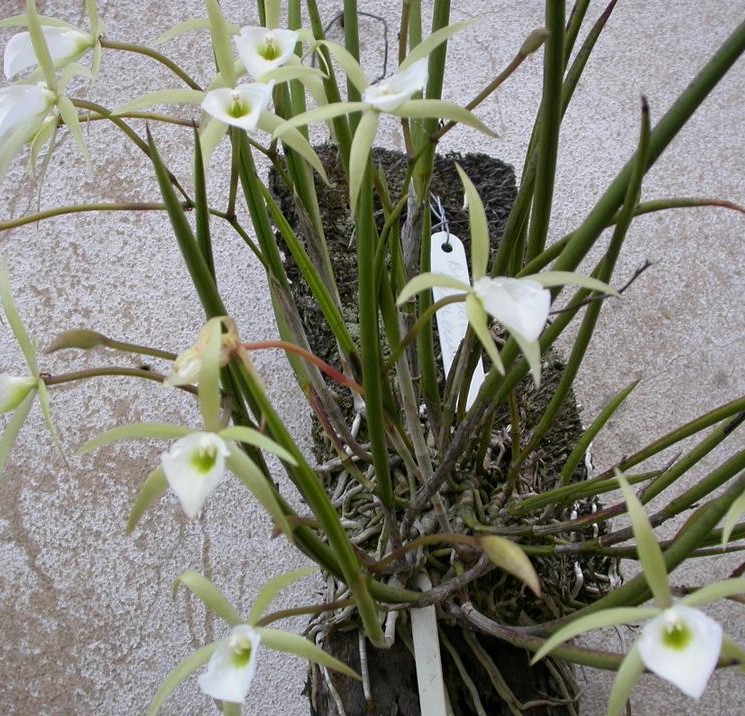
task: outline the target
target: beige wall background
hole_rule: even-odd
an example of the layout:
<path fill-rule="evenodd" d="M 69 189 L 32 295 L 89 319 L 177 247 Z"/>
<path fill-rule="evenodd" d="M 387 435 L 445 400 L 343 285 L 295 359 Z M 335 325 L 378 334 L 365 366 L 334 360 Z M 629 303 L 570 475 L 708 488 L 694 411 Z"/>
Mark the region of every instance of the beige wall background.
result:
<path fill-rule="evenodd" d="M 163 678 L 180 659 L 225 631 L 182 593 L 171 599 L 171 583 L 184 569 L 196 569 L 211 577 L 244 612 L 264 580 L 303 563 L 298 554 L 270 536 L 270 525 L 239 486 L 229 481 L 211 498 L 201 518 L 188 523 L 169 494 L 129 537 L 123 522 L 142 479 L 157 464 L 163 443 L 119 444 L 79 458 L 74 448 L 104 429 L 123 422 L 160 420 L 199 425 L 192 400 L 176 392 L 126 379 L 108 379 L 55 389 L 52 407 L 64 454 L 55 452 L 35 407 L 11 456 L 0 490 L 0 705 L 7 714 L 141 714 Z M 645 216 L 635 223 L 617 272 L 619 284 L 647 259 L 654 264 L 621 300 L 607 303 L 594 347 L 581 372 L 577 395 L 588 422 L 611 395 L 637 377 L 642 383 L 595 446 L 595 462 L 601 468 L 686 419 L 743 393 L 745 219 L 732 211 L 701 209 Z M 25 322 L 43 347 L 61 330 L 84 325 L 119 338 L 179 351 L 190 345 L 203 319 L 166 219 L 158 213 L 86 213 L 27 226 L 0 235 L 0 252 L 9 258 L 14 295 Z M 578 224 L 633 150 L 637 137 L 639 97 L 647 95 L 655 121 L 745 14 L 745 2 L 733 0 L 653 2 L 621 1 L 567 112 L 551 233 L 556 239 Z M 136 149 L 102 121 L 85 129 L 94 164 L 90 172 L 64 132 L 44 183 L 33 183 L 18 160 L 0 191 L 0 221 L 42 208 L 88 201 L 156 201 L 160 198 L 150 167 Z M 745 65 L 741 59 L 650 173 L 643 197 L 708 196 L 745 203 L 743 107 Z M 477 22 L 453 41 L 445 96 L 464 104 L 509 61 L 527 33 L 542 22 L 543 2 L 454 1 L 452 19 L 476 17 Z M 478 113 L 500 136 L 491 140 L 465 129 L 448 133 L 443 151 L 486 151 L 520 168 L 540 90 L 540 61 L 533 57 Z M 213 224 L 220 287 L 245 339 L 273 338 L 275 329 L 261 269 L 233 234 Z M 149 44 L 168 26 L 205 14 L 199 1 L 101 0 L 100 9 L 111 39 Z M 106 52 L 99 80 L 80 92 L 110 108 L 145 91 L 178 86 L 158 64 L 132 54 Z M 731 671 L 716 674 L 699 708 L 650 677 L 634 697 L 634 713 L 650 716 L 672 713 L 740 714 L 744 688 Z M 304 715 L 303 662 L 264 651 L 245 713 Z M 280 355 L 259 354 L 255 363 L 298 440 L 307 447 L 309 422 L 298 391 Z M 156 127 L 154 135 L 171 168 L 188 183 L 191 139 L 183 127 Z M 213 74 L 205 35 L 191 34 L 164 49 L 200 80 Z M 137 359 L 98 352 L 43 357 L 43 370 L 55 373 L 96 365 L 137 365 Z M 694 585 L 726 577 L 741 560 L 735 557 L 694 562 L 674 577 L 675 584 Z M 162 713 L 205 715 L 218 712 L 192 679 L 179 688 Z M 584 712 L 601 715 L 609 677 L 587 671 Z M 371 77 L 380 72 L 380 25 L 363 19 L 365 58 Z M 23 360 L 5 323 L 0 326 L 0 368 L 23 373 Z M 37 0 L 41 12 L 83 25 L 82 2 Z M 227 152 L 223 146 L 213 160 L 209 192 L 219 198 L 226 187 Z M 224 1 L 225 16 L 241 25 L 256 23 L 252 2 Z M 397 1 L 375 0 L 365 7 L 390 21 L 390 41 L 395 44 Z M 718 608 L 712 611 L 743 642 L 742 611 Z M 280 604 L 293 605 L 314 599 L 314 584 L 307 582 L 289 590 Z M 2 0 L 0 15 L 24 11 L 23 0 Z M 325 0 L 320 7 L 328 21 L 339 11 L 340 1 Z M 393 124 L 378 139 L 387 146 L 400 146 Z M 732 452 L 731 447 L 712 456 L 692 480 Z M 604 643 L 620 647 L 618 634 L 610 634 Z M 604 3 L 594 2 L 590 14 L 596 18 Z M 196 116 L 189 108 L 174 110 L 187 117 Z"/>

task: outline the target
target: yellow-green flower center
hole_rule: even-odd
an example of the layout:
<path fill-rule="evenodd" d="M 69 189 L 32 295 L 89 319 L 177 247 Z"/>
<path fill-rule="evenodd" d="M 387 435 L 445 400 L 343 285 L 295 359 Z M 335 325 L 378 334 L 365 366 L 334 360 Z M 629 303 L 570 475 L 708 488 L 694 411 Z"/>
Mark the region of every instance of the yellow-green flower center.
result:
<path fill-rule="evenodd" d="M 684 650 L 690 643 L 693 637 L 689 628 L 683 621 L 677 619 L 666 625 L 663 631 L 662 637 L 663 642 L 668 648 L 680 651 Z"/>
<path fill-rule="evenodd" d="M 232 101 L 226 112 L 233 118 L 239 118 L 247 116 L 251 111 L 251 107 L 236 91 L 232 96 Z"/>
<path fill-rule="evenodd" d="M 233 663 L 236 668 L 244 668 L 249 662 L 251 657 L 252 649 L 251 642 L 247 639 L 234 637 L 231 641 L 230 645 L 232 649 L 232 657 Z"/>
<path fill-rule="evenodd" d="M 280 49 L 272 35 L 268 35 L 265 39 L 265 43 L 258 52 L 266 61 L 272 61 L 278 59 L 281 54 Z"/>
<path fill-rule="evenodd" d="M 217 447 L 210 443 L 201 445 L 193 454 L 191 458 L 191 462 L 196 471 L 204 475 L 210 472 L 214 467 L 217 455 Z"/>

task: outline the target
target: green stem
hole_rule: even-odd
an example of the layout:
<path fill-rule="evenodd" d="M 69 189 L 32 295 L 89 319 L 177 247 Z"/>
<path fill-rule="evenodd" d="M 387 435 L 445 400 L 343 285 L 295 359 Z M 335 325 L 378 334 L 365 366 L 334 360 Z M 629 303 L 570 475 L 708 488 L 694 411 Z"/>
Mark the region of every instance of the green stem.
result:
<path fill-rule="evenodd" d="M 134 44 L 119 42 L 100 37 L 101 48 L 125 51 L 140 54 L 152 58 L 165 66 L 175 74 L 192 89 L 202 91 L 203 88 L 196 82 L 177 64 L 162 54 L 156 51 L 144 46 Z"/>
<path fill-rule="evenodd" d="M 115 367 L 103 367 L 87 369 L 54 375 L 42 375 L 45 384 L 48 386 L 58 385 L 97 377 L 116 376 L 123 376 L 140 378 L 157 382 L 162 384 L 165 378 L 164 375 L 154 371 L 137 368 Z M 198 391 L 192 386 L 175 386 L 180 389 L 196 395 Z"/>
<path fill-rule="evenodd" d="M 565 0 L 546 0 L 546 26 L 550 33 L 545 43 L 543 93 L 541 107 L 541 123 L 539 139 L 534 198 L 528 239 L 527 254 L 528 259 L 538 255 L 542 251 L 546 241 L 551 211 L 562 113 L 561 108 L 561 100 L 564 62 Z"/>

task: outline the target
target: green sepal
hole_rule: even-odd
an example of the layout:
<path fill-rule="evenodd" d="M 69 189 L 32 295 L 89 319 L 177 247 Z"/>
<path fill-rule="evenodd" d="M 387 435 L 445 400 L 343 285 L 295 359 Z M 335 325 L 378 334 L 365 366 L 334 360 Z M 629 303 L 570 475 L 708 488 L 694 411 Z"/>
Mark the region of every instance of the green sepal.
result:
<path fill-rule="evenodd" d="M 331 656 L 306 638 L 296 634 L 263 627 L 254 627 L 261 637 L 261 641 L 268 647 L 276 651 L 292 653 L 309 661 L 320 664 L 358 680 L 362 680 L 359 674 L 342 662 Z"/>
<path fill-rule="evenodd" d="M 193 570 L 187 570 L 177 577 L 173 584 L 171 597 L 175 598 L 178 588 L 182 585 L 189 589 L 208 609 L 228 623 L 232 627 L 243 622 L 239 614 L 218 587 L 208 578 Z"/>
<path fill-rule="evenodd" d="M 644 665 L 641 658 L 637 644 L 635 643 L 630 650 L 622 662 L 619 668 L 609 697 L 608 710 L 608 716 L 620 716 L 620 714 L 625 713 L 625 706 L 636 682 L 644 670 Z"/>
<path fill-rule="evenodd" d="M 36 359 L 35 349 L 25 329 L 11 293 L 8 262 L 4 256 L 0 262 L 0 301 L 13 334 L 17 341 L 24 355 L 27 364 L 33 376 L 38 376 L 39 372 Z"/>
<path fill-rule="evenodd" d="M 474 282 L 486 275 L 490 244 L 488 224 L 482 200 L 475 186 L 460 166 L 456 163 L 456 169 L 463 185 L 468 207 L 471 242 L 471 263 L 472 281 Z"/>
<path fill-rule="evenodd" d="M 471 18 L 459 22 L 453 23 L 434 32 L 413 48 L 401 63 L 397 71 L 398 72 L 405 70 L 415 62 L 429 56 L 432 51 L 455 34 L 469 26 L 475 22 L 477 18 Z"/>
<path fill-rule="evenodd" d="M 615 289 L 609 285 L 592 277 L 573 272 L 561 271 L 548 271 L 521 277 L 527 278 L 541 284 L 544 288 L 548 288 L 566 285 L 574 285 L 591 290 L 596 291 L 616 297 L 620 297 L 620 293 Z"/>
<path fill-rule="evenodd" d="M 325 40 L 321 40 L 316 43 L 327 48 L 339 64 L 347 78 L 361 95 L 369 85 L 369 83 L 359 63 L 349 51 L 343 46 L 331 41 Z"/>
<path fill-rule="evenodd" d="M 289 585 L 314 573 L 318 572 L 318 568 L 315 566 L 301 568 L 288 573 L 278 575 L 265 583 L 254 600 L 252 608 L 247 620 L 248 625 L 254 626 L 259 620 L 279 592 Z"/>
<path fill-rule="evenodd" d="M 279 139 L 299 155 L 316 171 L 327 185 L 328 179 L 322 163 L 304 135 L 295 128 L 287 128 L 284 120 L 273 113 L 268 111 L 263 111 L 260 115 L 257 126 L 264 131 L 275 136 L 279 134 Z"/>
<path fill-rule="evenodd" d="M 736 595 L 741 595 L 745 596 L 745 578 L 735 578 L 721 581 L 713 584 L 707 585 L 683 597 L 677 603 L 691 607 L 695 607 Z"/>
<path fill-rule="evenodd" d="M 646 513 L 642 504 L 621 472 L 616 469 L 616 477 L 621 488 L 632 524 L 633 533 L 637 543 L 637 547 L 645 578 L 659 607 L 665 609 L 671 606 L 673 602 L 669 584 L 667 571 L 663 555 Z"/>
<path fill-rule="evenodd" d="M 738 521 L 745 513 L 745 490 L 732 504 L 728 510 L 724 518 L 722 528 L 722 539 L 721 546 L 725 547 L 730 538 L 732 532 Z"/>
<path fill-rule="evenodd" d="M 162 465 L 158 465 L 148 476 L 141 486 L 138 492 L 129 514 L 126 526 L 126 533 L 131 533 L 146 510 L 150 507 L 165 493 L 168 488 L 168 483 Z"/>
<path fill-rule="evenodd" d="M 274 137 L 282 137 L 284 133 L 300 126 L 308 125 L 314 122 L 326 121 L 337 117 L 343 115 L 367 109 L 368 105 L 362 102 L 341 102 L 324 105 L 302 113 L 282 122 L 273 132 Z"/>
<path fill-rule="evenodd" d="M 461 106 L 451 102 L 435 99 L 411 99 L 389 113 L 402 117 L 412 119 L 445 119 L 471 127 L 491 137 L 497 137 L 496 133 L 489 129 L 475 114 Z"/>
<path fill-rule="evenodd" d="M 54 66 L 42 29 L 42 25 L 36 7 L 35 0 L 26 0 L 28 29 L 34 53 L 48 88 L 53 91 L 57 89 L 57 84 Z"/>
<path fill-rule="evenodd" d="M 9 136 L 5 138 L 0 148 L 0 182 L 4 179 L 6 173 L 12 161 L 26 143 L 28 139 L 28 129 L 23 122 Z"/>
<path fill-rule="evenodd" d="M 372 110 L 363 112 L 354 135 L 350 150 L 349 167 L 349 202 L 350 213 L 354 216 L 356 212 L 356 206 L 363 180 L 367 171 L 371 148 L 378 128 L 378 113 Z"/>
<path fill-rule="evenodd" d="M 71 100 L 65 96 L 59 96 L 57 103 L 57 107 L 62 118 L 85 160 L 87 166 L 90 171 L 91 168 L 91 161 L 90 154 L 84 140 L 78 117 L 77 111 Z"/>
<path fill-rule="evenodd" d="M 325 76 L 321 71 L 316 68 L 297 64 L 288 64 L 274 69 L 262 75 L 261 81 L 266 84 L 270 81 L 274 81 L 279 84 L 294 80 L 298 80 L 304 83 L 311 78 L 324 78 Z"/>
<path fill-rule="evenodd" d="M 212 155 L 222 139 L 227 133 L 229 128 L 227 124 L 215 118 L 211 118 L 208 122 L 200 128 L 199 135 L 202 160 L 205 171 L 209 165 Z"/>
<path fill-rule="evenodd" d="M 62 447 L 56 430 L 52 422 L 48 389 L 43 379 L 39 378 L 37 385 L 38 396 L 41 409 L 45 424 L 49 432 L 56 449 L 63 455 Z"/>
<path fill-rule="evenodd" d="M 235 65 L 230 28 L 223 17 L 218 0 L 205 0 L 214 53 L 218 70 L 227 86 L 235 86 L 236 79 L 235 74 Z"/>
<path fill-rule="evenodd" d="M 16 15 L 0 20 L 0 28 L 21 27 L 28 27 L 29 21 L 29 17 L 26 13 Z M 36 14 L 41 25 L 60 27 L 76 30 L 79 29 L 72 24 L 54 17 L 41 15 Z"/>
<path fill-rule="evenodd" d="M 36 391 L 32 388 L 7 421 L 5 429 L 0 438 L 0 476 L 2 476 L 10 451 L 21 428 L 25 422 L 28 416 L 36 396 Z"/>
<path fill-rule="evenodd" d="M 539 341 L 528 341 L 520 334 L 516 332 L 510 332 L 510 336 L 517 342 L 520 349 L 528 364 L 530 372 L 537 388 L 540 384 L 541 376 L 541 368 L 540 345 Z"/>
<path fill-rule="evenodd" d="M 292 529 L 270 484 L 269 480 L 245 453 L 233 444 L 228 444 L 230 454 L 227 460 L 228 466 L 272 517 L 277 527 L 290 539 L 292 538 Z"/>
<path fill-rule="evenodd" d="M 122 440 L 151 439 L 180 439 L 194 432 L 193 428 L 162 423 L 137 423 L 117 426 L 88 441 L 78 449 L 77 453 L 81 455 L 89 453 L 98 448 Z"/>
<path fill-rule="evenodd" d="M 170 673 L 163 682 L 157 691 L 150 704 L 147 712 L 147 716 L 155 716 L 158 712 L 163 704 L 177 687 L 194 672 L 209 661 L 210 658 L 219 645 L 219 642 L 214 642 L 199 649 L 180 662 Z"/>
<path fill-rule="evenodd" d="M 584 633 L 598 629 L 654 618 L 660 614 L 660 609 L 640 607 L 620 607 L 599 611 L 574 620 L 551 635 L 534 655 L 531 660 L 532 665 L 550 653 L 553 649 L 571 639 Z"/>
<path fill-rule="evenodd" d="M 434 287 L 451 289 L 464 292 L 464 294 L 471 292 L 471 286 L 453 277 L 443 274 L 432 272 L 425 272 L 411 279 L 403 288 L 397 299 L 397 305 L 401 305 L 409 300 L 415 295 L 425 290 L 428 290 Z"/>
<path fill-rule="evenodd" d="M 528 556 L 514 541 L 495 535 L 489 535 L 479 538 L 479 544 L 491 562 L 521 581 L 531 589 L 537 597 L 541 597 L 541 591 L 539 578 Z"/>
<path fill-rule="evenodd" d="M 58 128 L 58 124 L 55 118 L 50 117 L 45 120 L 42 125 L 34 136 L 30 144 L 28 164 L 30 176 L 36 176 L 36 166 L 39 154 L 47 142 L 50 141 L 50 146 L 45 156 L 44 167 L 46 167 L 52 156 L 55 146 L 55 141 Z M 46 173 L 42 170 L 42 176 Z"/>
<path fill-rule="evenodd" d="M 177 24 L 158 37 L 154 42 L 154 46 L 158 46 L 166 43 L 186 33 L 209 30 L 210 26 L 209 20 L 205 18 L 191 18 Z M 232 26 L 228 24 L 228 26 L 231 30 L 232 34 L 236 34 L 240 31 L 236 26 Z"/>
<path fill-rule="evenodd" d="M 114 109 L 112 115 L 120 115 L 153 107 L 154 105 L 169 104 L 195 104 L 200 105 L 204 98 L 205 93 L 201 91 L 192 89 L 168 89 L 151 92 L 136 98 Z"/>
<path fill-rule="evenodd" d="M 486 351 L 495 369 L 503 376 L 505 372 L 504 367 L 497 347 L 489 331 L 487 314 L 478 298 L 474 295 L 469 293 L 466 297 L 466 309 L 468 322 L 477 337 Z"/>
<path fill-rule="evenodd" d="M 230 426 L 220 431 L 218 434 L 223 440 L 232 440 L 242 442 L 257 447 L 273 454 L 292 466 L 297 466 L 297 461 L 292 454 L 272 439 L 255 429 L 243 426 Z"/>

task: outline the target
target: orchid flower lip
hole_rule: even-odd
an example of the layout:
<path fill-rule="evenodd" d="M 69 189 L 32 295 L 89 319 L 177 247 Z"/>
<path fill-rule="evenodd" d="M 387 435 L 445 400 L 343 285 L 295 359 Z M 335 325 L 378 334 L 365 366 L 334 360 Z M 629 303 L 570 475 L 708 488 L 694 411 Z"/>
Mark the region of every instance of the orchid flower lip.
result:
<path fill-rule="evenodd" d="M 177 441 L 170 450 L 162 455 L 161 462 L 167 482 L 178 498 L 185 513 L 191 520 L 196 517 L 208 496 L 214 491 L 223 479 L 225 474 L 225 460 L 229 453 L 229 449 L 225 441 L 216 434 L 204 432 L 195 432 Z"/>
<path fill-rule="evenodd" d="M 428 60 L 424 58 L 415 62 L 409 67 L 377 83 L 366 88 L 363 94 L 362 101 L 380 111 L 389 112 L 394 111 L 407 101 L 416 93 L 425 89 L 428 77 Z"/>
<path fill-rule="evenodd" d="M 56 96 L 43 82 L 36 84 L 18 84 L 0 88 L 0 143 L 7 139 L 12 133 L 25 125 L 26 129 L 26 141 L 33 137 L 56 101 Z"/>
<path fill-rule="evenodd" d="M 485 311 L 511 332 L 517 333 L 527 341 L 536 341 L 545 327 L 549 315 L 551 296 L 550 291 L 542 287 L 538 282 L 525 278 L 496 277 L 492 278 L 487 276 L 477 279 L 473 286 L 474 293 L 483 306 Z"/>
<path fill-rule="evenodd" d="M 66 65 L 76 60 L 95 43 L 90 35 L 70 27 L 43 26 L 42 29 L 52 61 L 58 66 Z M 5 47 L 4 58 L 4 72 L 7 79 L 11 79 L 15 76 L 35 68 L 38 64 L 28 30 L 12 36 Z"/>
<path fill-rule="evenodd" d="M 202 109 L 216 119 L 230 125 L 236 126 L 248 131 L 255 129 L 261 114 L 267 107 L 271 98 L 273 83 L 264 83 L 257 82 L 239 85 L 234 88 L 218 88 L 207 93 L 202 102 Z"/>
<path fill-rule="evenodd" d="M 229 636 L 221 641 L 209 660 L 206 671 L 199 676 L 198 683 L 202 692 L 217 699 L 232 703 L 242 703 L 246 698 L 256 671 L 258 651 L 261 643 L 261 635 L 249 625 L 242 624 L 233 628 Z"/>
<path fill-rule="evenodd" d="M 264 27 L 249 26 L 241 28 L 239 37 L 235 38 L 235 45 L 239 56 L 248 74 L 256 80 L 260 80 L 263 75 L 285 64 L 294 52 L 299 36 L 297 31 L 282 29 L 268 29 Z"/>
<path fill-rule="evenodd" d="M 676 686 L 687 695 L 697 699 L 702 695 L 715 668 L 720 654 L 723 637 L 722 627 L 714 620 L 699 610 L 678 603 L 664 610 L 656 617 L 646 624 L 637 642 L 640 656 L 646 668 Z"/>

